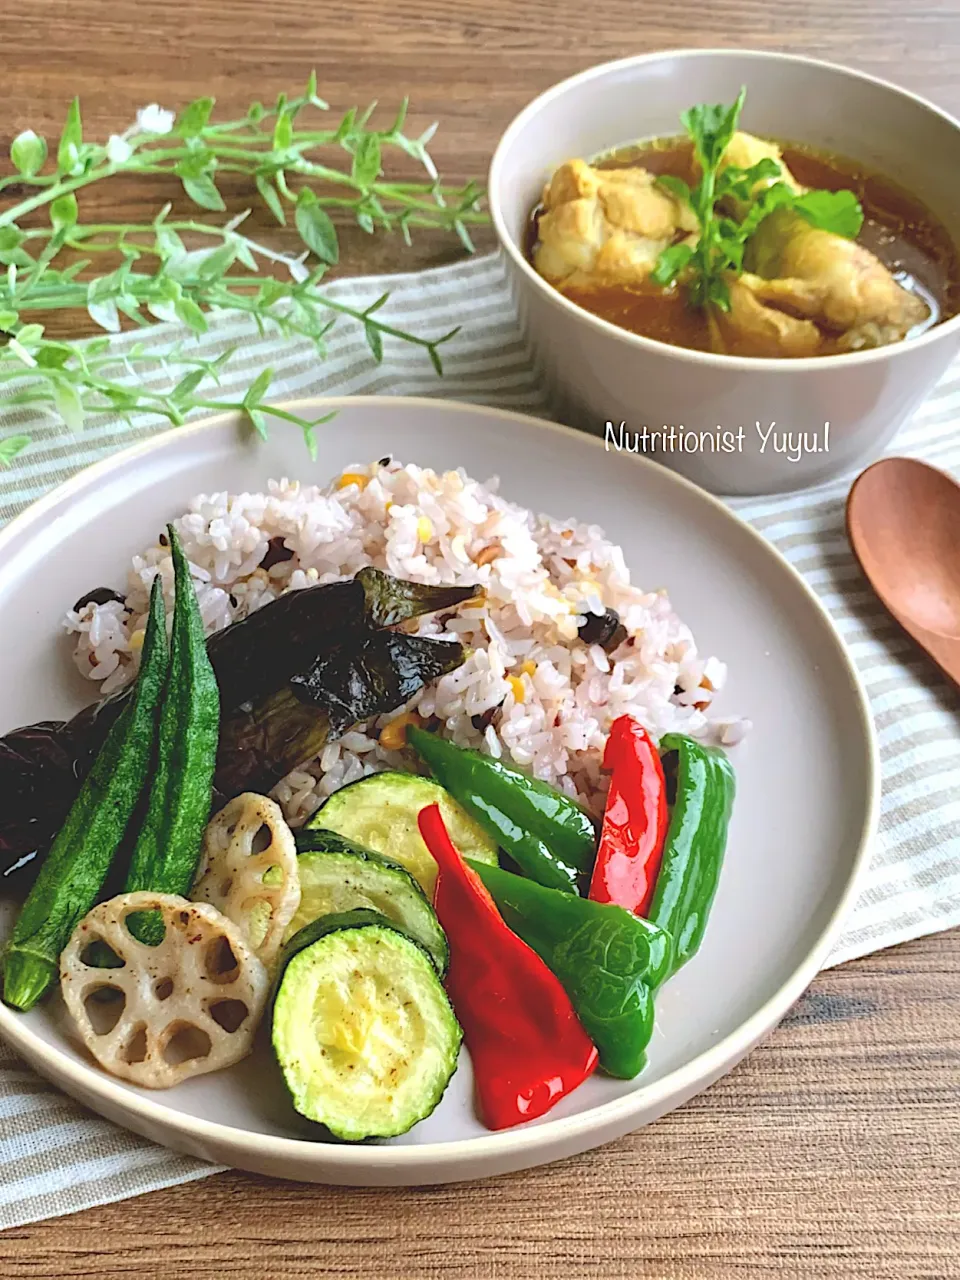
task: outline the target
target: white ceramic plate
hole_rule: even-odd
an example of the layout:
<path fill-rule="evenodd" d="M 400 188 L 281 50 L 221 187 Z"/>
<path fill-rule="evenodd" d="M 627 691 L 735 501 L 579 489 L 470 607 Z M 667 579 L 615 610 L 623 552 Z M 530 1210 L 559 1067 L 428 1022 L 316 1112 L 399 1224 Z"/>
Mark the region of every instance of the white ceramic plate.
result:
<path fill-rule="evenodd" d="M 439 1109 L 408 1135 L 386 1143 L 351 1146 L 312 1140 L 311 1127 L 290 1110 L 265 1049 L 233 1069 L 161 1093 L 138 1090 L 100 1072 L 65 1030 L 56 1000 L 24 1017 L 0 1005 L 0 1033 L 45 1076 L 103 1115 L 168 1146 L 247 1170 L 312 1181 L 372 1185 L 444 1182 L 515 1170 L 581 1151 L 637 1128 L 682 1103 L 731 1068 L 784 1014 L 817 972 L 838 932 L 876 818 L 878 778 L 870 721 L 856 675 L 825 613 L 798 577 L 761 538 L 708 495 L 651 462 L 607 452 L 597 439 L 517 415 L 448 402 L 378 398 L 308 402 L 309 409 L 337 408 L 338 416 L 319 434 L 320 460 L 310 463 L 298 435 L 277 429 L 265 444 L 228 418 L 168 433 L 86 471 L 32 507 L 0 534 L 0 614 L 3 624 L 0 730 L 78 710 L 94 692 L 73 669 L 60 623 L 64 611 L 86 589 L 103 584 L 123 586 L 129 560 L 197 491 L 261 489 L 268 478 L 284 475 L 323 481 L 345 465 L 386 455 L 443 469 L 462 465 L 478 479 L 500 474 L 505 495 L 540 511 L 599 522 L 624 549 L 636 583 L 668 586 L 679 614 L 692 625 L 701 648 L 728 661 L 731 675 L 718 707 L 753 719 L 754 732 L 734 753 L 739 788 L 725 868 L 705 942 L 698 956 L 661 992 L 648 1069 L 633 1083 L 595 1076 L 541 1120 L 499 1135 L 486 1132 L 473 1114 L 471 1070 L 466 1055 Z"/>

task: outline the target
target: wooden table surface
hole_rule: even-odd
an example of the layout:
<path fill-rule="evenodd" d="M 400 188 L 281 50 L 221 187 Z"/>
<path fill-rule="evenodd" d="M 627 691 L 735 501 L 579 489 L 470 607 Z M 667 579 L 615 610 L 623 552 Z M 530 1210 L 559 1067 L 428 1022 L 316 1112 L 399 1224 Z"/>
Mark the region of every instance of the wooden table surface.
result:
<path fill-rule="evenodd" d="M 471 1185 L 395 1191 L 340 1190 L 281 1183 L 234 1173 L 0 1234 L 0 1277 L 212 1277 L 239 1280 L 335 1277 L 500 1279 L 652 1277 L 656 1280 L 730 1280 L 776 1276 L 830 1280 L 944 1280 L 960 1273 L 960 930 L 906 945 L 823 974 L 768 1042 L 712 1090 L 644 1131 L 602 1149 L 547 1168 Z M 387 106 L 410 93 L 413 123 L 443 122 L 432 149 L 448 180 L 482 177 L 500 131 L 523 104 L 550 83 L 596 62 L 633 52 L 682 45 L 782 48 L 848 63 L 893 78 L 960 115 L 960 8 L 955 0 L 800 0 L 780 5 L 761 0 L 607 0 L 603 5 L 579 0 L 358 0 L 351 6 L 306 0 L 117 0 L 98 4 L 50 0 L 28 7 L 0 0 L 0 146 L 25 126 L 56 132 L 70 95 L 79 92 L 90 136 L 126 127 L 138 106 L 155 100 L 170 107 L 207 93 L 231 110 L 300 86 L 316 66 L 322 95 L 338 108 L 378 97 Z M 349 237 L 345 263 L 354 270 L 405 269 L 450 257 L 450 242 L 423 236 L 412 253 L 398 242 Z M 118 188 L 110 211 L 157 208 L 158 192 Z"/>

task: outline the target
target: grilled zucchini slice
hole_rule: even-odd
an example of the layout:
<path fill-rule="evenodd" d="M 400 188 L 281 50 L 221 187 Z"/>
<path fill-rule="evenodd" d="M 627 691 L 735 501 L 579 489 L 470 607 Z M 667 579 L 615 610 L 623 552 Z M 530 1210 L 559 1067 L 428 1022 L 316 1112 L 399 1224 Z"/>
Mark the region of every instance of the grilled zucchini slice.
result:
<path fill-rule="evenodd" d="M 294 1106 L 301 1115 L 325 1126 L 334 1136 L 349 1141 L 402 1135 L 436 1108 L 456 1068 L 463 1034 L 427 950 L 376 912 L 360 909 L 316 920 L 293 937 L 284 950 L 273 1013 L 272 1036 L 273 1047 Z"/>
<path fill-rule="evenodd" d="M 492 865 L 498 865 L 497 845 L 439 784 L 422 776 L 394 771 L 387 771 L 367 776 L 333 793 L 307 824 L 307 828 L 331 830 L 404 866 L 416 878 L 432 902 L 437 873 L 436 863 L 420 836 L 417 820 L 420 810 L 437 802 L 453 843 L 464 856 Z"/>
<path fill-rule="evenodd" d="M 411 874 L 400 864 L 359 846 L 333 832 L 320 830 L 301 830 L 296 835 L 301 903 L 286 931 L 285 942 L 301 928 L 323 916 L 360 908 L 374 909 L 400 927 L 428 950 L 441 977 L 446 973 L 449 955 L 446 937 L 423 890 Z"/>

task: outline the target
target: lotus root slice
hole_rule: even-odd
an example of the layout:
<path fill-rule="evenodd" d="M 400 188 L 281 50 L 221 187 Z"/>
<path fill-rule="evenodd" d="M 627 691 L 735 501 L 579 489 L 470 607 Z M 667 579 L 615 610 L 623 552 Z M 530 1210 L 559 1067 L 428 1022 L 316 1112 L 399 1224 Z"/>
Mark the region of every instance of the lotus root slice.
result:
<path fill-rule="evenodd" d="M 213 818 L 206 829 L 200 865 L 192 897 L 211 904 L 242 928 L 253 950 L 268 966 L 276 959 L 285 931 L 301 903 L 295 841 L 278 805 L 267 797 L 247 792 L 234 798 Z"/>
<path fill-rule="evenodd" d="M 208 904 L 151 892 L 122 894 L 93 908 L 78 924 L 60 959 L 62 997 L 82 1040 L 99 1064 L 112 1074 L 145 1088 L 168 1088 L 194 1076 L 233 1065 L 248 1054 L 269 993 L 269 975 L 236 924 Z M 159 911 L 164 925 L 164 939 L 154 947 L 141 942 L 129 931 L 129 917 L 144 911 Z M 121 963 L 118 967 L 99 967 L 96 945 L 104 943 Z"/>

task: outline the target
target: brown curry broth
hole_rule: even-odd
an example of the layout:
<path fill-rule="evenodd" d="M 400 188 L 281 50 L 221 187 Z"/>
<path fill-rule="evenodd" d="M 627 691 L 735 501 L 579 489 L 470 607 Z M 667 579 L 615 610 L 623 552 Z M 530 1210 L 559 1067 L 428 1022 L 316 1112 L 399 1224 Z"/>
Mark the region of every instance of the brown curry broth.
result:
<path fill-rule="evenodd" d="M 881 174 L 868 172 L 852 161 L 815 152 L 804 147 L 782 143 L 783 161 L 801 185 L 829 190 L 852 189 L 863 206 L 865 219 L 858 241 L 874 253 L 909 288 L 911 277 L 918 282 L 925 300 L 933 299 L 937 311 L 927 327 L 960 312 L 960 266 L 957 250 L 945 228 L 920 201 Z M 714 349 L 705 313 L 688 306 L 681 290 L 646 284 L 637 286 L 561 287 L 560 291 L 574 303 L 620 327 L 669 344 L 710 351 Z M 682 139 L 665 139 L 621 149 L 596 162 L 598 168 L 643 167 L 656 174 L 670 174 L 695 184 L 691 143 Z M 537 210 L 533 213 L 528 244 L 530 255 L 536 243 Z M 830 354 L 836 348 L 828 337 L 822 346 L 822 354 Z"/>

